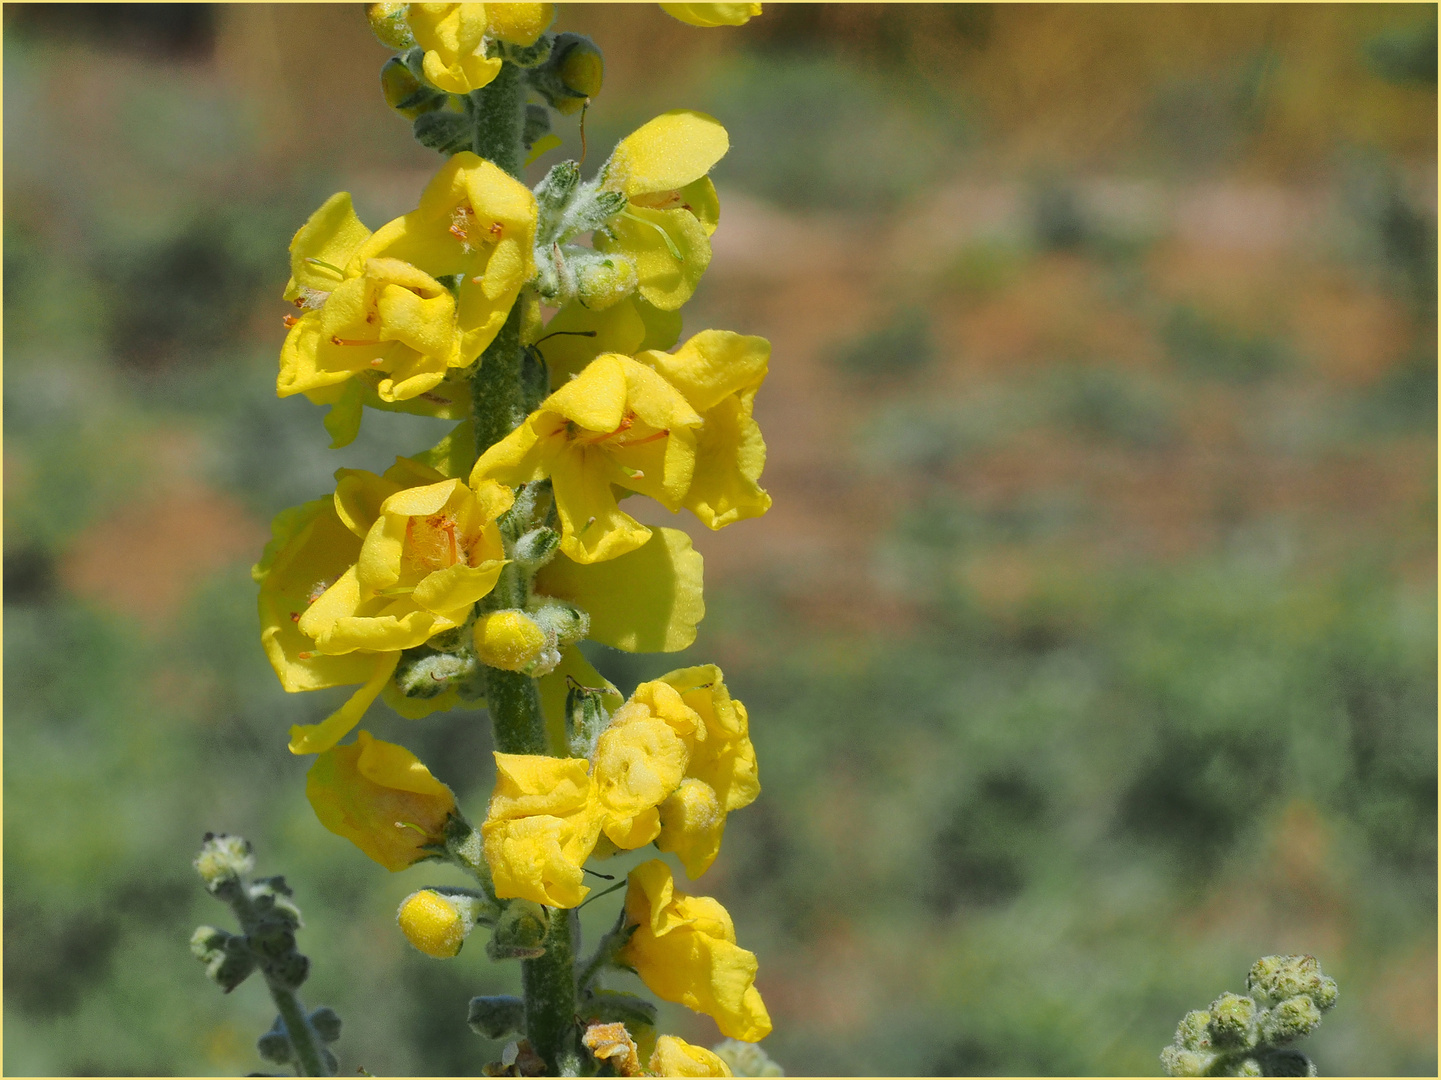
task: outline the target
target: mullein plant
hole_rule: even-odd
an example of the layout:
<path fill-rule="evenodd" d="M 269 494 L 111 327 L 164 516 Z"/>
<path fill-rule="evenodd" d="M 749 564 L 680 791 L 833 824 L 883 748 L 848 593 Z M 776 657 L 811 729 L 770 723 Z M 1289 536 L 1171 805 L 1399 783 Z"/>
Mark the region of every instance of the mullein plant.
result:
<path fill-rule="evenodd" d="M 520 182 L 521 168 L 560 143 L 551 125 L 578 118 L 602 87 L 603 55 L 588 37 L 551 31 L 553 4 L 380 4 L 366 8 L 375 36 L 397 52 L 380 71 L 384 98 L 444 160 L 410 212 L 373 231 L 358 219 L 345 192 L 330 197 L 293 236 L 278 391 L 330 407 L 323 420 L 336 448 L 355 439 L 366 407 L 439 417 L 456 425 L 436 446 L 398 458 L 383 474 L 340 468 L 333 494 L 280 513 L 256 569 L 263 646 L 286 691 L 357 687 L 333 715 L 290 732 L 290 752 L 313 756 L 306 793 L 321 823 L 392 872 L 432 859 L 459 866 L 474 885 L 419 889 L 399 907 L 398 928 L 421 953 L 446 960 L 482 925 L 491 959 L 519 961 L 523 996 L 473 998 L 467 1021 L 479 1034 L 512 1041 L 487 1075 L 780 1075 L 756 1043 L 772 1030 L 752 953 L 738 945 L 731 917 L 715 899 L 681 890 L 667 861 L 652 858 L 630 871 L 616 922 L 586 953 L 576 911 L 588 896 L 586 861 L 648 846 L 673 855 L 693 881 L 717 859 L 727 817 L 760 794 L 747 714 L 714 664 L 677 669 L 622 694 L 589 664 L 577 646 L 586 638 L 629 652 L 677 652 L 693 643 L 703 614 L 702 559 L 682 530 L 647 527 L 622 510 L 621 499 L 642 494 L 715 530 L 767 512 L 771 499 L 759 485 L 766 449 L 751 411 L 770 359 L 765 339 L 708 328 L 680 343 L 681 313 L 709 262 L 720 202 L 708 174 L 729 148 L 720 122 L 690 109 L 662 113 L 622 140 L 590 180 L 574 160 L 555 164 L 533 191 Z M 484 703 L 492 720 L 496 781 L 483 822 L 473 826 L 447 788 L 407 749 L 355 730 L 377 697 L 407 719 Z M 632 970 L 656 996 L 711 1016 L 726 1040 L 713 1051 L 656 1031 L 654 1003 L 604 985 L 613 971 Z M 333 1074 L 335 1057 L 284 1007 L 267 1055 L 308 1075 Z M 696 26 L 740 25 L 761 11 L 758 4 L 661 4 L 670 15 Z M 231 936 L 208 930 L 196 953 L 228 978 Z"/>

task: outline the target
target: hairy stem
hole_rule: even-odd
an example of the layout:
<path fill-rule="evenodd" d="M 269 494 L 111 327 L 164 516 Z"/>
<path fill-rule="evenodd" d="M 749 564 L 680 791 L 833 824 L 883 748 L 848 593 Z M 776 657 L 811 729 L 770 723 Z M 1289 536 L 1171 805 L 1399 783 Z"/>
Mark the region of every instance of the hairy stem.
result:
<path fill-rule="evenodd" d="M 580 925 L 575 911 L 554 911 L 541 957 L 522 962 L 526 1037 L 551 1076 L 577 1076 L 583 1060 L 575 1023 L 576 996 L 574 960 Z M 482 454 L 524 422 L 533 403 L 524 375 L 525 356 L 520 337 L 522 301 L 516 302 L 498 336 L 485 351 L 471 380 L 477 454 Z M 493 82 L 470 96 L 474 124 L 473 145 L 476 153 L 518 178 L 522 168 L 525 85 L 520 69 L 507 62 Z M 493 726 L 494 746 L 503 753 L 546 754 L 546 733 L 536 681 L 523 674 L 488 667 L 486 671 L 486 699 Z M 493 593 L 481 603 L 485 610 L 524 606 L 529 584 L 515 563 L 506 567 Z"/>
<path fill-rule="evenodd" d="M 297 1068 L 301 1075 L 319 1077 L 330 1076 L 322 1052 L 322 1042 L 309 1020 L 308 1016 L 295 991 L 274 981 L 262 965 L 262 969 L 272 999 L 285 1024 L 290 1041 L 297 1058 Z M 243 932 L 249 935 L 255 927 L 258 920 L 254 907 L 241 882 L 226 896 Z"/>
<path fill-rule="evenodd" d="M 580 935 L 578 913 L 574 910 L 553 910 L 545 945 L 545 956 L 523 962 L 522 977 L 526 1009 L 526 1036 L 532 1047 L 546 1063 L 550 1075 L 577 1076 L 582 1060 L 575 1021 L 576 1001 L 574 958 Z"/>
<path fill-rule="evenodd" d="M 492 162 L 514 177 L 519 178 L 524 158 L 523 138 L 526 88 L 522 69 L 507 61 L 493 81 L 470 95 L 474 125 L 472 140 L 475 153 Z"/>

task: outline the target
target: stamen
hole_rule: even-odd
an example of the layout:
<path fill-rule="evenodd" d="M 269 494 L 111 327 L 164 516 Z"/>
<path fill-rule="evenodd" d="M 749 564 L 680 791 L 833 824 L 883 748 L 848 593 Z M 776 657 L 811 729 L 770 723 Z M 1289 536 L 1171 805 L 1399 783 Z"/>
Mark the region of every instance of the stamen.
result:
<path fill-rule="evenodd" d="M 343 270 L 329 263 L 319 259 L 311 257 L 306 257 L 304 261 L 330 271 L 342 278 L 345 276 Z"/>
<path fill-rule="evenodd" d="M 620 211 L 619 216 L 624 217 L 655 229 L 660 233 L 670 254 L 678 261 L 683 263 L 684 259 L 681 253 L 668 233 L 657 223 L 646 220 L 634 214 L 628 209 Z"/>
<path fill-rule="evenodd" d="M 374 341 L 343 339 L 337 336 L 332 335 L 330 339 L 331 343 L 338 346 L 373 346 L 378 343 Z"/>
<path fill-rule="evenodd" d="M 313 658 L 313 653 L 306 651 L 301 651 L 296 654 L 299 659 L 306 660 Z"/>
<path fill-rule="evenodd" d="M 283 325 L 287 328 L 294 327 L 300 321 L 298 317 L 286 314 L 282 316 Z"/>
<path fill-rule="evenodd" d="M 298 612 L 290 612 L 290 618 L 292 622 L 298 622 L 302 615 Z"/>

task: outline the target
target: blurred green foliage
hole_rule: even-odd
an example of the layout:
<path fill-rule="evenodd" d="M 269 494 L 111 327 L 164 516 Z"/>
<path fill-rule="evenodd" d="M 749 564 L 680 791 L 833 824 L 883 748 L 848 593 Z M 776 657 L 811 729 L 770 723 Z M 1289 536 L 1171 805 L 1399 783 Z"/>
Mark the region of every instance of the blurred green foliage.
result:
<path fill-rule="evenodd" d="M 734 141 L 719 182 L 868 253 L 909 213 L 944 232 L 927 199 L 974 168 L 1014 191 L 1014 213 L 899 285 L 876 269 L 877 305 L 848 324 L 760 314 L 759 289 L 717 261 L 695 307 L 777 340 L 773 379 L 759 399 L 777 505 L 755 535 L 798 537 L 806 557 L 711 572 L 698 645 L 673 658 L 589 650 L 622 688 L 686 663 L 716 660 L 751 713 L 765 793 L 729 823 L 724 855 L 699 887 L 728 904 L 778 1026 L 765 1048 L 792 1074 L 1152 1073 L 1179 1016 L 1266 952 L 1314 952 L 1342 986 L 1342 1002 L 1307 1046 L 1324 1073 L 1434 1074 L 1436 909 L 1435 216 L 1386 142 L 1329 146 L 1324 237 L 1268 278 L 1261 249 L 1231 251 L 1212 289 L 1196 244 L 1167 226 L 1124 232 L 1095 209 L 1085 165 L 1008 158 L 1028 130 L 958 89 L 919 90 L 905 58 L 938 34 L 976 71 L 1046 63 L 1014 20 L 1051 17 L 980 5 L 875 11 L 771 8 L 695 71 L 683 101 L 721 116 Z M 445 427 L 413 416 L 369 414 L 357 443 L 333 453 L 313 406 L 272 396 L 287 239 L 323 196 L 349 185 L 372 225 L 414 197 L 431 159 L 386 147 L 409 138 L 402 122 L 354 138 L 357 166 L 329 156 L 309 98 L 282 116 L 317 145 L 278 153 L 256 94 L 220 87 L 192 32 L 170 50 L 134 49 L 132 30 L 95 32 L 7 7 L 5 236 L 6 1072 L 28 1074 L 234 1074 L 258 1067 L 253 1043 L 272 1018 L 261 986 L 215 994 L 186 949 L 191 927 L 214 916 L 189 866 L 204 831 L 244 833 L 295 889 L 314 970 L 305 995 L 340 1012 L 344 1072 L 471 1075 L 500 1052 L 463 1025 L 471 995 L 513 992 L 517 974 L 472 948 L 442 964 L 406 948 L 392 922 L 401 897 L 426 883 L 461 883 L 447 869 L 388 875 L 314 821 L 285 729 L 323 717 L 343 693 L 282 694 L 258 647 L 250 563 L 276 510 L 330 491 L 335 467 L 383 468 L 398 450 L 429 446 Z M 1266 85 L 1288 86 L 1297 53 L 1239 33 L 1231 67 L 1157 77 L 1125 51 L 1114 64 L 1136 76 L 1145 176 L 1171 196 L 1240 155 Z M 408 723 L 377 704 L 366 727 L 415 751 L 479 815 L 491 781 L 486 717 L 466 711 Z M 651 90 L 592 110 L 591 151 L 673 101 Z M 823 464 L 796 455 L 786 417 L 846 406 L 827 416 Z M 1317 34 L 1313 50 L 1364 66 L 1405 48 Z M 1310 324 L 1346 302 L 1366 332 L 1334 343 Z M 710 1024 L 668 1005 L 662 1023 L 695 1043 L 716 1041 Z M 1176 148 L 1175 109 L 1208 126 L 1194 158 Z M 785 279 L 792 302 L 835 283 L 812 264 Z M 610 898 L 583 913 L 592 936 L 615 916 Z M 837 535 L 855 541 L 860 567 L 834 553 Z M 1415 9 L 1386 16 L 1403 35 Z M 1060 91 L 1054 109 L 1087 107 Z"/>

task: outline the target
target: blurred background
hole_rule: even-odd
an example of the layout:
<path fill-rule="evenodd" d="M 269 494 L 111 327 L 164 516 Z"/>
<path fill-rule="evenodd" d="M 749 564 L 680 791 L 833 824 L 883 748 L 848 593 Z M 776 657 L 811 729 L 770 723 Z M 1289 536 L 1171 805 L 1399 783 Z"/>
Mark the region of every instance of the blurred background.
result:
<path fill-rule="evenodd" d="M 648 5 L 562 7 L 556 27 L 592 34 L 607 56 L 607 86 L 587 114 L 588 172 L 638 123 L 675 106 L 711 111 L 730 129 L 714 261 L 685 316 L 687 334 L 711 326 L 768 336 L 775 355 L 756 409 L 769 446 L 770 515 L 716 535 L 682 521 L 706 557 L 708 618 L 683 656 L 592 655 L 623 690 L 676 666 L 714 660 L 750 711 L 765 793 L 730 820 L 725 851 L 697 888 L 727 903 L 776 1023 L 764 1047 L 792 1074 L 1152 1074 L 1181 1014 L 1232 988 L 1263 953 L 1311 952 L 1341 984 L 1340 1004 L 1306 1046 L 1324 1074 L 1434 1074 L 1437 1067 L 1436 13 L 1411 5 L 770 5 L 744 29 L 691 29 Z M 300 942 L 315 964 L 303 996 L 343 1015 L 342 1074 L 474 1074 L 500 1050 L 465 1029 L 466 999 L 519 983 L 476 944 L 447 964 L 414 953 L 393 928 L 395 905 L 415 887 L 460 880 L 444 867 L 389 875 L 314 820 L 285 731 L 323 716 L 347 692 L 283 695 L 260 650 L 250 567 L 278 509 L 328 493 L 337 466 L 380 468 L 444 433 L 434 420 L 369 413 L 357 444 L 331 452 L 317 407 L 273 397 L 289 236 L 328 194 L 347 189 L 372 228 L 411 207 L 438 161 L 382 103 L 376 74 L 389 53 L 370 37 L 360 6 L 9 5 L 4 8 L 5 600 L 4 1071 L 14 1074 L 236 1074 L 263 1067 L 252 1045 L 274 1015 L 258 979 L 224 999 L 187 952 L 193 925 L 229 922 L 189 867 L 205 830 L 240 832 L 256 842 L 260 872 L 287 874 L 308 921 Z M 377 703 L 365 726 L 418 752 L 479 817 L 491 782 L 485 714 L 460 711 L 410 723 Z M 709 1020 L 666 1006 L 664 1028 L 707 1046 L 720 1038 Z M 580 149 L 575 123 L 528 177 Z M 618 895 L 586 909 L 588 927 L 613 919 Z"/>

